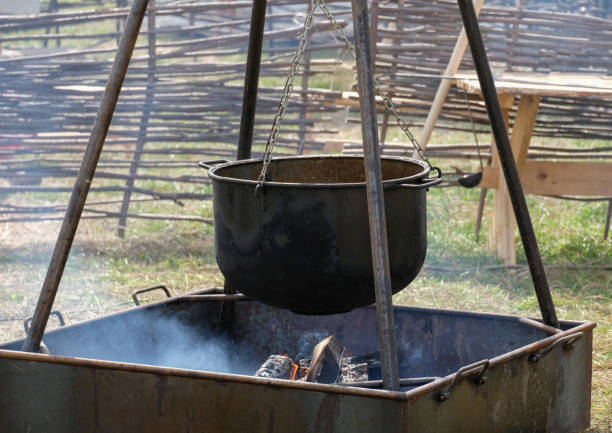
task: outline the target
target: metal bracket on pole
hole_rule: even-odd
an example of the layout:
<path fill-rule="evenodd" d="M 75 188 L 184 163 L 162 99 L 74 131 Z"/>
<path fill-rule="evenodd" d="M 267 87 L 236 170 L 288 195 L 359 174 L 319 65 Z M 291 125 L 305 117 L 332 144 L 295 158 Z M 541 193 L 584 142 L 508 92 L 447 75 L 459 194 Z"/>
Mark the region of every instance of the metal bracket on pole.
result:
<path fill-rule="evenodd" d="M 471 0 L 457 0 L 463 21 L 479 80 L 482 93 L 502 167 L 528 263 L 542 316 L 547 325 L 560 328 L 544 268 L 532 223 L 519 176 L 498 97 L 479 26 L 474 6 Z"/>
<path fill-rule="evenodd" d="M 367 196 L 374 276 L 379 343 L 381 356 L 383 385 L 385 389 L 399 391 L 399 375 L 392 300 L 392 294 L 382 180 L 382 173 L 378 138 L 377 121 L 372 70 L 370 37 L 369 33 L 367 0 L 351 0 L 355 41 L 357 70 L 366 181 Z"/>
<path fill-rule="evenodd" d="M 23 346 L 23 351 L 38 352 L 46 326 L 68 257 L 103 146 L 106 137 L 125 76 L 148 4 L 148 0 L 134 0 L 126 23 L 98 111 L 90 135 L 88 144 L 72 193 L 41 291 L 29 331 Z"/>

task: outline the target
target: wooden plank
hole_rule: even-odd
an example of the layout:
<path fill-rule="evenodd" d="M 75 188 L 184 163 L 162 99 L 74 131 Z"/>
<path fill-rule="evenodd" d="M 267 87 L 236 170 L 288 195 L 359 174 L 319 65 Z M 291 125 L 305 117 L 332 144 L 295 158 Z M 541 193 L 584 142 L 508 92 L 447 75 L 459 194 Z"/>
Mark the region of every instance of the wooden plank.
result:
<path fill-rule="evenodd" d="M 530 74 L 506 73 L 496 77 L 495 84 L 498 92 L 526 95 L 565 97 L 607 97 L 612 96 L 612 80 L 607 77 L 590 75 L 553 73 L 549 74 Z M 470 93 L 480 94 L 480 86 L 477 77 L 471 73 L 457 73 L 455 83 L 458 87 L 463 88 Z"/>
<path fill-rule="evenodd" d="M 612 163 L 602 162 L 562 161 L 526 161 L 521 172 L 521 179 L 525 192 L 529 194 L 546 195 L 604 196 L 604 197 L 612 195 Z M 499 184 L 499 172 L 497 167 L 485 167 L 482 180 L 479 186 L 483 188 L 497 188 Z"/>
<path fill-rule="evenodd" d="M 344 349 L 338 340 L 333 335 L 327 337 L 316 345 L 313 350 L 311 361 L 308 371 L 305 377 L 305 382 L 334 383 L 339 379 L 341 372 L 341 360 Z"/>
<path fill-rule="evenodd" d="M 511 142 L 512 149 L 517 163 L 517 167 L 519 174 L 526 160 L 530 141 L 532 136 L 541 97 L 532 95 L 521 95 L 512 131 Z"/>

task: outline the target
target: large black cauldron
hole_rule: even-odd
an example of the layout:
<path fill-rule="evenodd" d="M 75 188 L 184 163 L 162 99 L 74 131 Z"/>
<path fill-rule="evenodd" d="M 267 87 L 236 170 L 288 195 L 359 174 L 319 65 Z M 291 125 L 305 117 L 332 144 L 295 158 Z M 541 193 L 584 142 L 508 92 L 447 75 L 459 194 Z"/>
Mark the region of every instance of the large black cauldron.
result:
<path fill-rule="evenodd" d="M 261 190 L 256 192 L 257 180 L 263 163 L 260 159 L 214 164 L 220 161 L 199 164 L 208 170 L 213 183 L 213 195 L 216 255 L 218 265 L 230 286 L 251 297 L 267 304 L 305 314 L 329 314 L 342 312 L 373 303 L 375 299 L 363 159 L 359 157 L 337 156 L 309 156 L 272 159 L 267 171 L 269 179 Z M 429 167 L 421 161 L 404 158 L 384 157 L 382 161 L 382 169 L 392 284 L 394 294 L 410 283 L 421 269 L 426 253 L 426 187 L 438 183 L 439 179 L 428 179 Z"/>

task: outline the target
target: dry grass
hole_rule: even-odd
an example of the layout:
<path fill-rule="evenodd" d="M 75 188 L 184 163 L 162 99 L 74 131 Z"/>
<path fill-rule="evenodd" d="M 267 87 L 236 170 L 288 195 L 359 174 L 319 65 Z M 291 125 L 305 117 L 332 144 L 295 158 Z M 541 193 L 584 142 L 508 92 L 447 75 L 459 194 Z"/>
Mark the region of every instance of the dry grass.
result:
<path fill-rule="evenodd" d="M 176 294 L 216 285 L 222 285 L 222 278 L 215 264 L 212 231 L 211 227 L 197 223 L 155 221 L 145 220 L 129 221 L 127 237 L 122 240 L 117 237 L 117 220 L 82 220 L 62 280 L 54 306 L 74 322 L 89 319 L 129 307 L 132 303 L 130 294 L 133 290 L 159 284 L 165 284 Z M 61 222 L 48 222 L 0 224 L 0 241 L 3 247 L 0 252 L 0 337 L 2 341 L 23 336 L 23 320 L 31 315 L 38 297 Z M 187 214 L 199 211 L 203 216 L 209 212 L 198 203 L 191 203 L 180 209 Z M 142 298 L 146 301 L 159 296 L 160 292 Z"/>

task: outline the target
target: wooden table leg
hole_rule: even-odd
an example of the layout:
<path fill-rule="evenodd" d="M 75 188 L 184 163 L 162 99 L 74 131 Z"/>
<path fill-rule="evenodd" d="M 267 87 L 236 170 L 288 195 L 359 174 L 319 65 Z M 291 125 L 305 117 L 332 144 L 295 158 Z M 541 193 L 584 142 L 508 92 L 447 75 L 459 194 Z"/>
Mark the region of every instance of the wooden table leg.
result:
<path fill-rule="evenodd" d="M 521 95 L 514 124 L 512 131 L 511 144 L 515 158 L 517 162 L 517 167 L 520 174 L 526 160 L 529 146 L 535 124 L 537 112 L 539 108 L 541 97 L 532 95 Z"/>
<path fill-rule="evenodd" d="M 604 230 L 603 239 L 606 240 L 608 239 L 611 218 L 612 216 L 612 200 L 611 198 L 608 202 L 608 208 L 605 222 L 604 226 Z"/>
<path fill-rule="evenodd" d="M 502 170 L 500 169 L 498 187 L 494 194 L 494 205 L 493 218 L 489 233 L 489 247 L 508 265 L 516 264 L 514 233 L 515 221 L 513 211 Z M 519 174 L 526 159 L 540 101 L 540 97 L 531 95 L 522 95 L 520 98 L 512 130 L 511 143 Z M 500 95 L 500 101 L 507 126 L 508 124 L 508 115 L 514 101 L 514 95 Z M 496 153 L 494 153 L 493 165 L 500 166 Z"/>
<path fill-rule="evenodd" d="M 503 179 L 503 175 L 502 170 L 499 170 L 501 182 L 498 182 L 498 187 L 494 192 L 494 204 L 491 223 L 489 227 L 488 248 L 493 251 L 507 264 L 515 264 L 515 259 L 514 238 L 509 239 L 507 227 L 513 222 L 512 218 L 514 218 L 510 200 L 506 185 Z M 509 131 L 509 112 L 514 103 L 515 95 L 507 94 L 499 94 L 499 99 L 506 126 Z M 498 152 L 492 152 L 492 167 L 500 167 Z M 490 146 L 495 146 L 494 140 Z"/>

